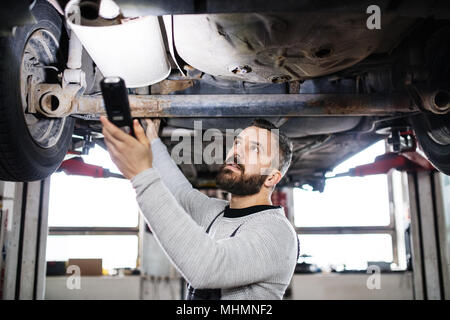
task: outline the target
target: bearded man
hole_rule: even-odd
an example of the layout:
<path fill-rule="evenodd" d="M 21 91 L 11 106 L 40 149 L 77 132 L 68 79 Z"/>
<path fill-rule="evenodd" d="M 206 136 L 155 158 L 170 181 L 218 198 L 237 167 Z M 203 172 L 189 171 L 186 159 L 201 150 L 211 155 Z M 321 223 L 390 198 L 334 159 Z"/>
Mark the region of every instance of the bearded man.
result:
<path fill-rule="evenodd" d="M 189 284 L 186 298 L 190 300 L 273 299 L 282 299 L 292 277 L 299 254 L 298 239 L 294 229 L 286 217 L 282 206 L 272 206 L 271 194 L 288 169 L 292 158 L 292 144 L 286 136 L 279 132 L 278 128 L 266 120 L 257 119 L 237 135 L 216 178 L 217 186 L 231 193 L 231 201 L 209 197 L 192 187 L 170 156 L 165 146 L 158 137 L 154 122 L 147 120 L 147 133 L 142 128 L 137 120 L 133 122 L 136 139 L 122 131 L 102 116 L 103 132 L 108 150 L 113 161 L 135 188 L 140 209 L 158 242 L 172 263 Z"/>

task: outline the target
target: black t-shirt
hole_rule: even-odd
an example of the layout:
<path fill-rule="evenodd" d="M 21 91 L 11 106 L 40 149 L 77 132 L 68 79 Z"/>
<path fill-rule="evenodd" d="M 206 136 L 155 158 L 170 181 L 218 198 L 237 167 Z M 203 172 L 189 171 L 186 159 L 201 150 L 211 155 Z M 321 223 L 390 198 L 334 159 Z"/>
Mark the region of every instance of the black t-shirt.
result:
<path fill-rule="evenodd" d="M 280 206 L 266 205 L 257 205 L 239 209 L 231 208 L 227 205 L 224 212 L 224 217 L 231 218 L 236 218 L 245 216 L 261 211 L 272 209 L 278 209 L 282 207 Z"/>

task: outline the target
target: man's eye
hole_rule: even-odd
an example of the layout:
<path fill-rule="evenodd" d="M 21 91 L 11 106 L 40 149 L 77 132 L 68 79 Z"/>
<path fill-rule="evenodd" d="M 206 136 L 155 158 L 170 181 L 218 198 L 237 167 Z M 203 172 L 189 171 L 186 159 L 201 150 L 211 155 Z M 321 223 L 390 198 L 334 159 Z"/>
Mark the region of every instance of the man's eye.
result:
<path fill-rule="evenodd" d="M 258 152 L 259 152 L 259 147 L 257 146 L 251 146 L 251 151 Z"/>
<path fill-rule="evenodd" d="M 236 140 L 235 141 L 235 145 L 240 145 L 240 141 Z"/>

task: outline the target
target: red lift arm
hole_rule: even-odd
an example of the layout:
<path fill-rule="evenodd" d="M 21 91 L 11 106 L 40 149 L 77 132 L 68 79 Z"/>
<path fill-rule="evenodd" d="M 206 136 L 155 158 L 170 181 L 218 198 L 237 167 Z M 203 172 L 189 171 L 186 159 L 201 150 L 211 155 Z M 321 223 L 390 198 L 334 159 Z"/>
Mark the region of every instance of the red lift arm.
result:
<path fill-rule="evenodd" d="M 124 179 L 125 178 L 122 174 L 113 173 L 103 167 L 85 163 L 82 157 L 75 157 L 63 161 L 57 171 L 59 172 L 62 171 L 69 175 L 73 175 L 88 176 L 96 178 L 103 178 L 112 177 Z"/>
<path fill-rule="evenodd" d="M 406 151 L 399 154 L 390 152 L 376 157 L 374 162 L 367 164 L 358 166 L 351 169 L 347 172 L 337 174 L 326 179 L 347 176 L 356 176 L 361 177 L 369 175 L 382 174 L 386 174 L 392 169 L 396 169 L 400 171 L 413 171 L 426 170 L 430 171 L 435 169 L 431 163 L 417 152 L 413 151 Z"/>

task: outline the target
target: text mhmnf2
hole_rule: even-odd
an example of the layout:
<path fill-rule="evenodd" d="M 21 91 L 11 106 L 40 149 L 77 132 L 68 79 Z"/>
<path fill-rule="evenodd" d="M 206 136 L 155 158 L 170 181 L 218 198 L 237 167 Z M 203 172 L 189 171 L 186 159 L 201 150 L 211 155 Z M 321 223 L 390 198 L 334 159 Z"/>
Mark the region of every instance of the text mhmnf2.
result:
<path fill-rule="evenodd" d="M 204 318 L 211 314 L 232 315 L 272 315 L 272 306 L 267 304 L 247 304 L 249 305 L 239 304 L 235 305 L 231 304 L 216 306 L 191 306 L 184 304 L 181 306 L 177 307 L 176 314 L 179 315 L 203 315 Z"/>

